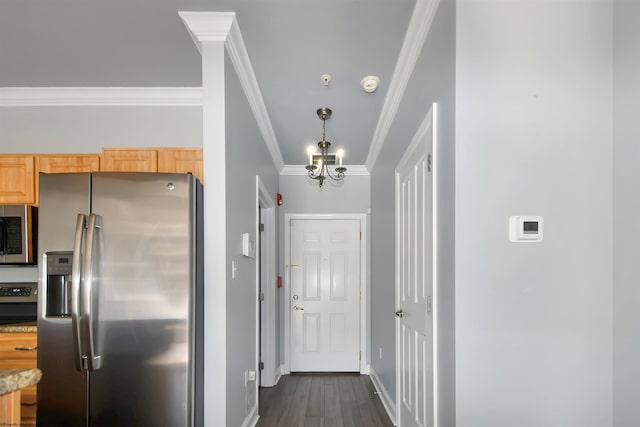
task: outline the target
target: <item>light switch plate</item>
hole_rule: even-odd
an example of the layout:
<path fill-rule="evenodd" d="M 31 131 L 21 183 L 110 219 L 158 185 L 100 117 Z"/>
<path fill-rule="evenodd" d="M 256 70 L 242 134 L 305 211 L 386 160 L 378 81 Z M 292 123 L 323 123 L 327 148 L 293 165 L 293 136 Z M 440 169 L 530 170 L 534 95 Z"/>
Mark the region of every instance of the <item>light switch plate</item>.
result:
<path fill-rule="evenodd" d="M 243 233 L 242 238 L 242 255 L 251 258 L 255 258 L 255 239 L 251 233 Z"/>

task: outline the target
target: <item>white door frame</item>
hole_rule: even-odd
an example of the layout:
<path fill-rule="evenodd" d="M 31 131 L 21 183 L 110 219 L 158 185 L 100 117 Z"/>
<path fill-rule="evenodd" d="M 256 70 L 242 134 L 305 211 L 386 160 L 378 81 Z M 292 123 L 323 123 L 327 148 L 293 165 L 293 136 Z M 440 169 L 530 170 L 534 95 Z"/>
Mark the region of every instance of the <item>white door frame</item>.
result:
<path fill-rule="evenodd" d="M 370 283 L 368 274 L 369 266 L 368 227 L 367 214 L 298 214 L 290 213 L 285 215 L 284 222 L 284 250 L 285 266 L 284 295 L 282 309 L 284 313 L 284 359 L 282 368 L 283 374 L 290 374 L 291 347 L 290 343 L 291 331 L 291 312 L 290 305 L 291 301 L 290 294 L 291 285 L 290 280 L 290 271 L 289 267 L 291 258 L 290 245 L 290 226 L 291 220 L 299 220 L 303 219 L 312 220 L 360 220 L 362 238 L 360 242 L 360 289 L 361 293 L 360 308 L 360 350 L 361 354 L 360 369 L 360 374 L 369 374 L 370 367 L 368 350 L 370 338 L 370 314 L 369 310 L 370 290 Z"/>
<path fill-rule="evenodd" d="M 260 385 L 256 380 L 256 401 L 258 401 L 258 386 L 270 387 L 275 385 L 279 378 L 279 372 L 276 368 L 276 353 L 277 345 L 275 336 L 277 325 L 276 315 L 277 281 L 276 276 L 277 272 L 276 259 L 276 219 L 275 204 L 271 196 L 258 175 L 256 175 L 256 240 L 262 238 L 261 246 L 263 250 L 256 250 L 256 296 L 260 294 L 260 282 L 262 277 L 264 299 L 261 313 L 259 297 L 256 297 L 256 371 L 259 369 L 260 353 L 262 353 L 262 360 L 265 366 L 260 375 Z M 264 231 L 260 233 L 260 209 L 262 209 L 262 222 L 264 226 Z M 266 255 L 262 260 L 262 251 Z"/>
<path fill-rule="evenodd" d="M 433 350 L 433 395 L 434 427 L 439 427 L 438 406 L 438 312 L 438 255 L 437 212 L 438 188 L 437 184 L 438 162 L 437 152 L 438 136 L 438 104 L 434 102 L 416 132 L 401 159 L 395 169 L 395 249 L 396 253 L 395 260 L 395 304 L 396 310 L 400 305 L 399 297 L 401 280 L 400 275 L 401 268 L 399 252 L 400 238 L 400 220 L 399 216 L 400 206 L 399 188 L 400 184 L 399 171 L 403 169 L 413 153 L 421 144 L 425 144 L 425 137 L 428 132 L 432 132 L 432 146 L 431 150 L 432 158 L 432 261 L 432 314 L 433 324 L 432 328 Z M 399 319 L 396 317 L 396 406 L 397 410 L 396 417 L 400 424 L 401 393 L 400 386 L 401 373 L 400 354 L 400 342 Z"/>

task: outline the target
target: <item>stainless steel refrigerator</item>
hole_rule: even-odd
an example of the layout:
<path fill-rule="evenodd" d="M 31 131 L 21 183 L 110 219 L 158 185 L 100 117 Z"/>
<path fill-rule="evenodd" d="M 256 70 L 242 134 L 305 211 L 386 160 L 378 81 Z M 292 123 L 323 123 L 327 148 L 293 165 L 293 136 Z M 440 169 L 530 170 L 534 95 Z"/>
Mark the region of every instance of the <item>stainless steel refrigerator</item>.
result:
<path fill-rule="evenodd" d="M 191 174 L 105 173 L 41 174 L 39 184 L 39 233 L 38 366 L 44 373 L 38 387 L 37 426 L 68 427 L 91 426 L 201 426 L 203 422 L 202 396 L 203 392 L 202 299 L 203 287 L 202 186 Z"/>

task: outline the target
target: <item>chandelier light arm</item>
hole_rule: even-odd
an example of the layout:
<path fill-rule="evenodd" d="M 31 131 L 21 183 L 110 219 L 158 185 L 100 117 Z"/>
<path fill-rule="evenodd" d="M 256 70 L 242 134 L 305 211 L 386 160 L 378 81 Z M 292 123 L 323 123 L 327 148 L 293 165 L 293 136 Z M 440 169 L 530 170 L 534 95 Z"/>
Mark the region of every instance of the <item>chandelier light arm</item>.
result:
<path fill-rule="evenodd" d="M 342 150 L 339 150 L 338 155 L 330 154 L 329 150 L 331 143 L 326 140 L 326 120 L 332 115 L 332 110 L 328 108 L 324 107 L 318 109 L 316 113 L 322 121 L 322 140 L 317 143 L 320 150 L 320 154 L 308 152 L 310 164 L 305 167 L 307 169 L 309 178 L 319 181 L 319 187 L 321 187 L 327 177 L 335 181 L 341 181 L 345 176 L 346 168 L 342 166 Z M 337 160 L 339 164 L 337 168 L 336 166 L 333 173 L 330 166 L 335 165 Z M 317 164 L 314 164 L 314 157 L 317 158 Z"/>

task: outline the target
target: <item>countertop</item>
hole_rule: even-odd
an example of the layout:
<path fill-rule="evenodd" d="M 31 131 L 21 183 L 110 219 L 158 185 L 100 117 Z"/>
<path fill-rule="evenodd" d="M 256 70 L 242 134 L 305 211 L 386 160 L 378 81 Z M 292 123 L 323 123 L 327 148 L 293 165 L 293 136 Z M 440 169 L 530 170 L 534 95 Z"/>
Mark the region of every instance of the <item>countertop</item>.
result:
<path fill-rule="evenodd" d="M 42 376 L 41 371 L 37 368 L 30 369 L 22 369 L 0 370 L 0 395 L 6 394 L 31 385 L 38 383 Z"/>
<path fill-rule="evenodd" d="M 0 325 L 0 333 L 7 332 L 23 333 L 30 332 L 37 332 L 37 322 L 27 322 L 23 323 L 18 323 L 12 324 Z"/>

